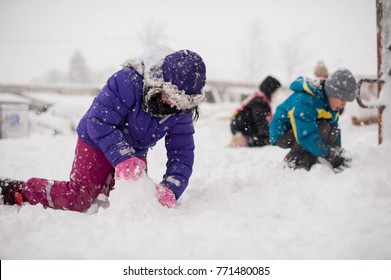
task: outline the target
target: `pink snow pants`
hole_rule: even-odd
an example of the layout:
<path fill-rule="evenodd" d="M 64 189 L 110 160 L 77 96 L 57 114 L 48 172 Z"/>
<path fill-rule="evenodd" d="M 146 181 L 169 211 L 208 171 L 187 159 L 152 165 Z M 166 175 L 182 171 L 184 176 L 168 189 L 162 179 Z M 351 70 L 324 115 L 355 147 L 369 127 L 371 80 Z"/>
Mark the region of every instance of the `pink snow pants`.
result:
<path fill-rule="evenodd" d="M 96 197 L 101 193 L 103 193 L 108 196 L 110 191 L 114 186 L 114 168 L 101 151 L 85 143 L 78 138 L 75 151 L 75 155 L 70 175 L 70 181 L 54 181 L 38 178 L 32 178 L 23 184 L 22 191 L 24 200 L 34 205 L 40 203 L 46 207 L 65 210 L 82 211 L 89 208 Z"/>

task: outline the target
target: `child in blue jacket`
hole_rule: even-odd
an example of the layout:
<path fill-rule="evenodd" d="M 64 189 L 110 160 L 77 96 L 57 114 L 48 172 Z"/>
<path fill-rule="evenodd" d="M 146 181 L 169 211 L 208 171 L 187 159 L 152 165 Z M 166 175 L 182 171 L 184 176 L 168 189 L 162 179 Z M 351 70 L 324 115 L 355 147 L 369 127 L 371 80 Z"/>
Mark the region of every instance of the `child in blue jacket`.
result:
<path fill-rule="evenodd" d="M 316 163 L 318 157 L 327 159 L 334 170 L 346 165 L 348 159 L 341 154 L 341 132 L 338 126 L 339 113 L 345 106 L 347 102 L 351 102 L 355 99 L 357 92 L 357 84 L 355 78 L 349 70 L 345 69 L 340 69 L 335 72 L 328 78 L 324 80 L 311 80 L 300 76 L 289 86 L 293 93 L 283 103 L 278 106 L 270 126 L 270 140 L 271 144 L 284 148 L 291 148 L 290 152 L 286 155 L 285 159 L 289 167 L 310 170 L 312 165 Z"/>

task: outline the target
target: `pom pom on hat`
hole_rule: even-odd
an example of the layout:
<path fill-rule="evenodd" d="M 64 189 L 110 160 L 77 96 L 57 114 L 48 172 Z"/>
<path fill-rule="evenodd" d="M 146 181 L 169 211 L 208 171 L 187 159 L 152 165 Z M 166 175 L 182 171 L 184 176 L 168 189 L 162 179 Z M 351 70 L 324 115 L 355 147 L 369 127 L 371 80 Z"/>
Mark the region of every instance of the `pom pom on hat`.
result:
<path fill-rule="evenodd" d="M 321 61 L 319 61 L 315 67 L 314 71 L 314 75 L 318 78 L 322 78 L 324 79 L 328 78 L 329 72 L 328 74 L 328 70 L 324 63 Z"/>

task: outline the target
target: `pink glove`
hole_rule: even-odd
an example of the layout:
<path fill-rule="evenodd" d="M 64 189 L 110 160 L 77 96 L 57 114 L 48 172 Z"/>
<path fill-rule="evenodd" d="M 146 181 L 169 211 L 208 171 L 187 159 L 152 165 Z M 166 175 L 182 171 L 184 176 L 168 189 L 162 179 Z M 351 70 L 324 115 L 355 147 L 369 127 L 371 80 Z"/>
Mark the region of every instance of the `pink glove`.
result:
<path fill-rule="evenodd" d="M 170 208 L 174 208 L 176 205 L 176 201 L 175 194 L 167 187 L 161 184 L 160 184 L 156 186 L 157 193 L 157 197 L 159 201 L 162 205 L 167 207 Z"/>
<path fill-rule="evenodd" d="M 146 163 L 142 160 L 136 157 L 132 157 L 118 164 L 115 169 L 115 179 L 119 179 L 123 178 L 126 180 L 135 180 L 139 178 L 145 173 L 146 167 Z"/>

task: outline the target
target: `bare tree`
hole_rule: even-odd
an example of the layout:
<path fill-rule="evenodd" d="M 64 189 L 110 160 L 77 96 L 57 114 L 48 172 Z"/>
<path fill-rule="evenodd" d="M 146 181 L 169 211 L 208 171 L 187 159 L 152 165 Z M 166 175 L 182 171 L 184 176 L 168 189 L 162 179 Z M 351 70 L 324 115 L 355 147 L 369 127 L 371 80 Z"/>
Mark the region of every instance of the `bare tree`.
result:
<path fill-rule="evenodd" d="M 268 47 L 267 44 L 267 37 L 264 32 L 260 23 L 259 19 L 254 19 L 249 25 L 247 29 L 247 39 L 245 39 L 246 44 L 242 48 L 242 62 L 246 80 L 250 81 L 254 81 L 258 82 L 260 80 L 266 65 L 267 65 L 267 55 L 266 55 Z"/>
<path fill-rule="evenodd" d="M 90 83 L 91 81 L 91 75 L 89 70 L 87 66 L 85 58 L 79 50 L 76 50 L 72 56 L 70 60 L 69 76 L 69 82 L 74 83 Z"/>
<path fill-rule="evenodd" d="M 310 55 L 305 51 L 303 45 L 306 43 L 301 39 L 297 38 L 306 38 L 299 31 L 298 33 L 295 29 L 291 32 L 291 36 L 287 38 L 287 40 L 281 44 L 282 48 L 280 52 L 280 57 L 284 66 L 286 70 L 286 78 L 289 83 L 295 76 L 300 74 L 308 60 L 310 59 Z"/>

